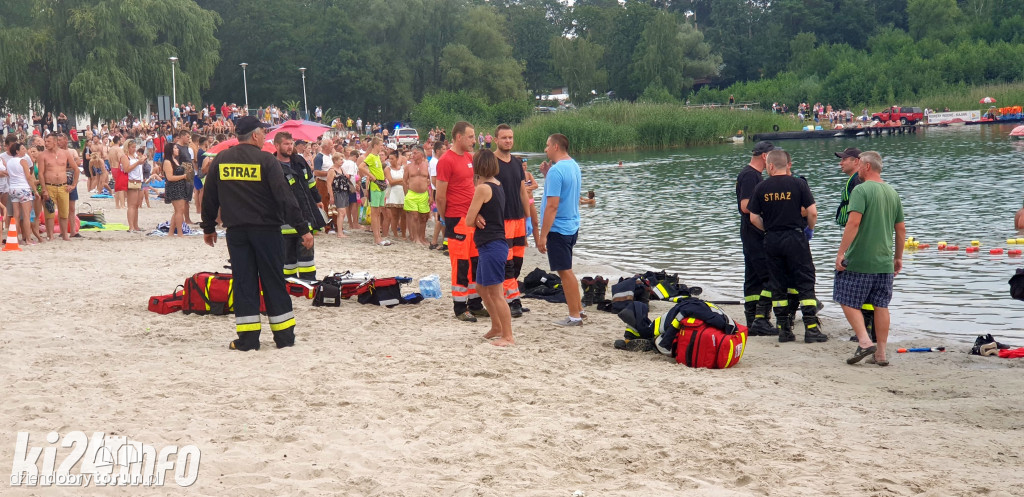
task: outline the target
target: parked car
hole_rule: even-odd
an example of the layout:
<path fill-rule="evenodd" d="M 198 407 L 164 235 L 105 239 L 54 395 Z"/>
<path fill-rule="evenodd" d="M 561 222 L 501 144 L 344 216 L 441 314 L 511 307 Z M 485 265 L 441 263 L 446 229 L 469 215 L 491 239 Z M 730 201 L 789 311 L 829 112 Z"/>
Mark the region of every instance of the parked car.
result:
<path fill-rule="evenodd" d="M 903 125 L 914 124 L 923 119 L 924 115 L 922 109 L 917 107 L 905 107 L 893 106 L 881 112 L 872 114 L 871 119 L 875 121 L 886 122 L 898 122 Z"/>
<path fill-rule="evenodd" d="M 398 145 L 415 145 L 419 143 L 419 136 L 417 131 L 413 128 L 399 128 L 395 131 L 394 138 Z"/>

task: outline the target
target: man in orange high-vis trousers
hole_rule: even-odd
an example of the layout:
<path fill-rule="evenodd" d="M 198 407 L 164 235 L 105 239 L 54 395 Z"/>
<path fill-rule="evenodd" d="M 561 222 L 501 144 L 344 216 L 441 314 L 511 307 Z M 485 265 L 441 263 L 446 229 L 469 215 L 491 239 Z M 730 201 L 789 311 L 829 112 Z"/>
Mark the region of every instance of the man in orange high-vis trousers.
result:
<path fill-rule="evenodd" d="M 476 316 L 489 316 L 483 307 L 481 299 L 476 292 L 475 281 L 476 259 L 478 255 L 473 239 L 474 228 L 465 226 L 465 218 L 475 190 L 472 162 L 472 151 L 474 144 L 474 129 L 468 122 L 459 121 L 453 128 L 453 140 L 452 147 L 442 155 L 437 164 L 436 191 L 436 201 L 438 210 L 443 216 L 452 272 L 451 286 L 452 290 L 453 308 L 456 318 L 462 321 L 477 322 Z"/>
<path fill-rule="evenodd" d="M 518 285 L 518 277 L 520 276 L 527 242 L 526 227 L 527 208 L 528 208 L 535 238 L 539 231 L 537 227 L 537 214 L 534 205 L 529 202 L 530 198 L 525 182 L 525 175 L 521 159 L 510 154 L 514 144 L 514 134 L 512 128 L 506 124 L 500 124 L 495 131 L 496 149 L 495 155 L 499 162 L 499 173 L 497 177 L 505 193 L 505 235 L 510 248 L 505 270 L 504 293 L 513 317 L 521 317 L 523 313 L 529 310 L 522 307 Z"/>

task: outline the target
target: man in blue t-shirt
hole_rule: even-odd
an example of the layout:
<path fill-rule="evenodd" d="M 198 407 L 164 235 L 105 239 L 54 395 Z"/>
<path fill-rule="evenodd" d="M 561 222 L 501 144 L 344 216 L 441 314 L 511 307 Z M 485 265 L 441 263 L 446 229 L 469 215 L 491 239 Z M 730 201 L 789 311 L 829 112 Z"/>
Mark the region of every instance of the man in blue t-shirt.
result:
<path fill-rule="evenodd" d="M 560 326 L 582 326 L 582 309 L 581 292 L 578 280 L 572 270 L 572 251 L 577 239 L 580 224 L 579 207 L 579 199 L 581 188 L 581 174 L 579 166 L 568 154 L 569 139 L 561 134 L 553 134 L 548 138 L 545 152 L 551 164 L 545 162 L 540 169 L 545 174 L 544 191 L 541 209 L 542 226 L 540 235 L 537 239 L 537 247 L 540 253 L 547 253 L 551 270 L 559 275 L 569 310 L 569 316 L 553 323 Z"/>

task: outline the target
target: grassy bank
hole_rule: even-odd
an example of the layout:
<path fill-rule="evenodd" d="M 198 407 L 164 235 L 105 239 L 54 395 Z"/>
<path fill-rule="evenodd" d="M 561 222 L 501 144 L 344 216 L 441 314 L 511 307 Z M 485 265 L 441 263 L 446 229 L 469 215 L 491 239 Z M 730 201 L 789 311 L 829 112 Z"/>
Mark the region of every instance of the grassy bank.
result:
<path fill-rule="evenodd" d="M 543 150 L 547 137 L 554 133 L 562 133 L 570 139 L 571 153 L 588 153 L 626 150 L 659 149 L 717 143 L 743 129 L 747 135 L 772 130 L 775 124 L 782 129 L 796 129 L 795 120 L 762 111 L 747 111 L 720 109 L 688 109 L 678 104 L 660 104 L 613 102 L 583 108 L 573 111 L 534 115 L 515 126 L 517 150 L 538 152 Z"/>
<path fill-rule="evenodd" d="M 986 109 L 991 105 L 999 107 L 1017 105 L 1024 105 L 1024 83 L 1019 82 L 976 86 L 961 85 L 946 87 L 943 91 L 922 97 L 913 105 L 940 111 L 947 107 L 954 111 L 980 109 Z M 982 104 L 978 102 L 985 97 L 996 98 L 996 104 Z"/>

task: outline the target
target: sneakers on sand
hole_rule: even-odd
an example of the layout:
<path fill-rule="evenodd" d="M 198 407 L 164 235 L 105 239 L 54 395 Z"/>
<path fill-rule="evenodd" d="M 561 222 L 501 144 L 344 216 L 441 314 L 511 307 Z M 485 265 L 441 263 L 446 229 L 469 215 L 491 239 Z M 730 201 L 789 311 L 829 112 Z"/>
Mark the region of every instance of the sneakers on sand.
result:
<path fill-rule="evenodd" d="M 557 326 L 569 327 L 570 326 L 583 326 L 583 319 L 575 319 L 567 316 L 567 317 L 554 321 L 553 324 Z"/>

